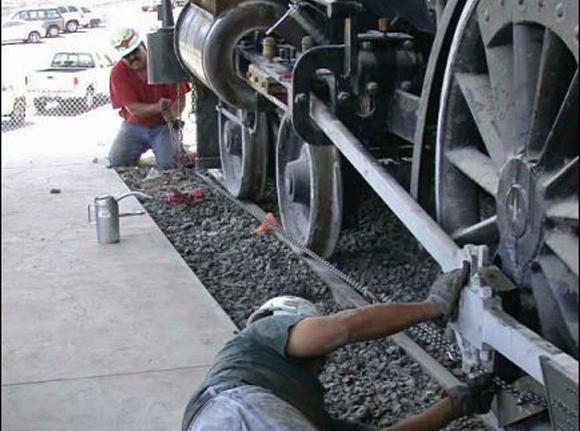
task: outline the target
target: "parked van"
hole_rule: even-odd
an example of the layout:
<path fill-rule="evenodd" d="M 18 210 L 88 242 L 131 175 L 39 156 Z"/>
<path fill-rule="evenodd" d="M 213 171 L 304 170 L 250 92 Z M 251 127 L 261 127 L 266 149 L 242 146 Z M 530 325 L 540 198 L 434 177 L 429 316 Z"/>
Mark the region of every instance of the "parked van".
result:
<path fill-rule="evenodd" d="M 39 21 L 44 32 L 43 36 L 50 37 L 55 37 L 59 35 L 59 33 L 65 31 L 65 21 L 62 15 L 57 8 L 31 8 L 27 9 L 22 9 L 13 13 L 10 17 L 11 20 Z"/>
<path fill-rule="evenodd" d="M 18 19 L 9 19 L 2 22 L 1 38 L 2 43 L 19 41 L 23 42 L 36 43 L 40 42 L 41 37 L 45 34 L 45 30 L 42 27 L 42 23 L 35 21 L 29 21 Z"/>

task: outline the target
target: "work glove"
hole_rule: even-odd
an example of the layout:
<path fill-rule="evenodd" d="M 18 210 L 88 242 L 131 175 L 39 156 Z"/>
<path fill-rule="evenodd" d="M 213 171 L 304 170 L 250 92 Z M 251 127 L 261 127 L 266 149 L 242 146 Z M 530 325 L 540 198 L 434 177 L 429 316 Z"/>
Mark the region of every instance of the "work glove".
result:
<path fill-rule="evenodd" d="M 434 304 L 441 313 L 441 317 L 436 320 L 437 325 L 445 326 L 450 319 L 453 320 L 457 319 L 456 310 L 461 291 L 467 283 L 470 275 L 470 264 L 465 260 L 461 269 L 451 271 L 439 276 L 432 285 L 428 296 L 426 302 Z"/>
<path fill-rule="evenodd" d="M 467 385 L 461 385 L 451 388 L 446 391 L 450 399 L 454 413 L 457 418 L 479 414 L 486 414 L 491 408 L 491 404 L 497 391 L 497 386 L 493 383 L 493 379 L 490 374 L 486 374 L 468 381 Z"/>

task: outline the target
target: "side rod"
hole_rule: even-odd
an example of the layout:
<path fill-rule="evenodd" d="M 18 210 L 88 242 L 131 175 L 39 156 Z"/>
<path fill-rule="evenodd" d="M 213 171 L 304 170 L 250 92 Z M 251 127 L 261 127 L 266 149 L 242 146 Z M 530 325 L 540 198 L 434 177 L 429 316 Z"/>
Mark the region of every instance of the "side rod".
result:
<path fill-rule="evenodd" d="M 364 147 L 342 122 L 333 115 L 323 102 L 311 93 L 311 116 L 318 126 L 355 168 L 438 263 L 444 271 L 455 269 L 468 257 L 431 217 Z M 541 383 L 545 384 L 540 365 L 540 358 L 548 358 L 560 364 L 575 364 L 576 369 L 578 362 L 524 326 L 518 323 L 498 306 L 488 308 L 470 287 L 463 295 L 459 322 L 454 328 L 471 343 L 481 350 L 485 343 L 503 355 Z M 565 366 L 566 373 L 578 386 L 578 373 L 573 367 Z M 473 299 L 475 311 L 466 309 Z M 461 324 L 462 317 L 469 321 Z M 477 326 L 482 330 L 476 331 Z"/>
<path fill-rule="evenodd" d="M 461 267 L 461 250 L 457 245 L 447 234 L 392 176 L 387 173 L 384 168 L 364 147 L 342 122 L 336 118 L 316 96 L 311 95 L 311 115 L 318 126 L 328 137 L 389 207 L 439 264 L 444 272 Z"/>

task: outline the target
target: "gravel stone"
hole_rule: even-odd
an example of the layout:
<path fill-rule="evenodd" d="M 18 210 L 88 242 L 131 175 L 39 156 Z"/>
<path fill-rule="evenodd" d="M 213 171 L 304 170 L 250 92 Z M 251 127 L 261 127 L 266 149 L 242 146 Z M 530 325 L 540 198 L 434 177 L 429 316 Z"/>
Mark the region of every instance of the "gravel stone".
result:
<path fill-rule="evenodd" d="M 260 235 L 255 232 L 260 223 L 211 190 L 188 169 L 149 174 L 149 169 L 136 167 L 117 170 L 131 189 L 152 195 L 153 199 L 141 201 L 145 208 L 197 276 L 238 327 L 243 327 L 250 314 L 269 298 L 283 294 L 301 296 L 313 302 L 326 314 L 339 311 L 329 290 L 317 276 L 285 246 L 271 235 Z M 442 396 L 442 389 L 394 344 L 385 339 L 351 345 L 338 350 L 329 358 L 321 380 L 326 389 L 327 408 L 333 416 L 376 427 L 389 426 L 430 406 Z M 343 231 L 332 261 L 337 267 L 355 279 L 360 281 L 380 298 L 406 302 L 424 299 L 429 286 L 439 272 L 437 265 L 381 201 L 371 194 L 363 200 L 358 227 Z M 205 201 L 194 206 L 169 205 L 162 199 L 165 194 L 174 189 L 186 192 L 201 186 L 205 194 Z M 479 419 L 467 418 L 453 422 L 446 431 L 489 430 Z M 266 197 L 260 204 L 263 209 L 278 215 L 274 184 L 268 184 Z M 440 351 L 437 357 L 447 366 L 456 366 Z M 435 346 L 424 346 L 432 353 Z"/>

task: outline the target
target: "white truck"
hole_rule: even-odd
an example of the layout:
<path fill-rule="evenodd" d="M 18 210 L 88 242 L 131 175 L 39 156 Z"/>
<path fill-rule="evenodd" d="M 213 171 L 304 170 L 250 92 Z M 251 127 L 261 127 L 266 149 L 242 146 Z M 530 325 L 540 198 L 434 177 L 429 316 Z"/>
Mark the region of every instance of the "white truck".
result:
<path fill-rule="evenodd" d="M 98 100 L 106 100 L 109 96 L 109 78 L 111 69 L 114 63 L 107 54 L 96 52 L 57 52 L 53 57 L 50 68 L 36 71 L 25 78 L 27 92 L 32 99 L 38 113 L 44 113 L 49 104 L 59 104 L 66 109 L 76 112 L 84 112 L 93 108 Z"/>
<path fill-rule="evenodd" d="M 2 82 L 1 103 L 2 124 L 11 124 L 14 126 L 21 126 L 25 124 L 27 117 L 27 100 L 24 91 L 14 84 L 7 82 Z"/>

